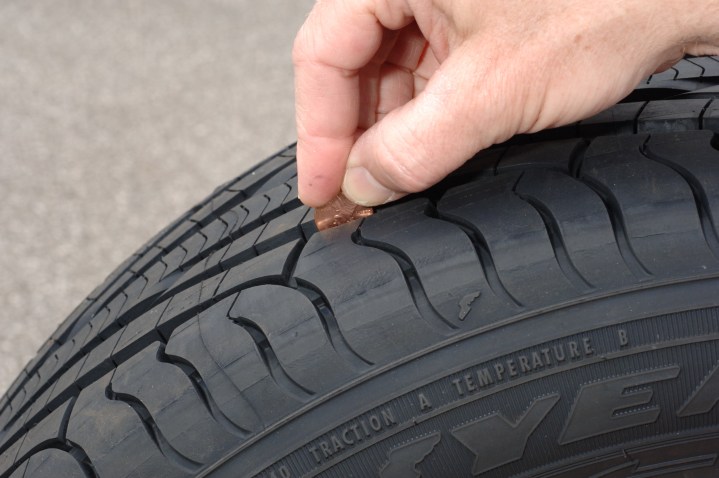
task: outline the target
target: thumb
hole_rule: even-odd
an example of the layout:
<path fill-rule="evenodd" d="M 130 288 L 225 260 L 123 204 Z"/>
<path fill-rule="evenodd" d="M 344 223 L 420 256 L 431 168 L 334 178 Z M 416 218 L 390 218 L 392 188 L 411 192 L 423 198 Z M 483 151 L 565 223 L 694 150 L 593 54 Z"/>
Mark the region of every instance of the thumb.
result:
<path fill-rule="evenodd" d="M 503 103 L 507 96 L 507 85 L 486 74 L 476 74 L 483 69 L 466 65 L 468 57 L 456 50 L 433 75 L 424 90 L 411 101 L 391 112 L 363 134 L 354 145 L 350 153 L 342 189 L 347 197 L 358 204 L 369 206 L 382 204 L 430 187 L 460 166 L 477 151 L 508 137 L 516 130 L 516 122 L 506 115 L 497 115 L 504 110 Z"/>

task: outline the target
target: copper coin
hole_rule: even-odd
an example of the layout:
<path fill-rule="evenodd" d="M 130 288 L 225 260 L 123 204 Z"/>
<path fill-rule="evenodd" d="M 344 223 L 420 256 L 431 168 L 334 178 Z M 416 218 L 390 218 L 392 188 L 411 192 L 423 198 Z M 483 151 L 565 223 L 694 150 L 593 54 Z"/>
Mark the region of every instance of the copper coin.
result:
<path fill-rule="evenodd" d="M 374 212 L 372 208 L 358 205 L 346 198 L 341 192 L 340 194 L 325 206 L 315 209 L 315 223 L 319 231 L 331 228 L 362 218 L 370 216 Z"/>

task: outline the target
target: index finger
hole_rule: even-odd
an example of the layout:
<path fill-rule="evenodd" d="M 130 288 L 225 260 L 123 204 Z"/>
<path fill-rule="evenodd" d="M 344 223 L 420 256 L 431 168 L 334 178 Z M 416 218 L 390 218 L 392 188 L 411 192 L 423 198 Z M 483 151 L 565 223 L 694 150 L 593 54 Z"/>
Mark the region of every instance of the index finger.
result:
<path fill-rule="evenodd" d="M 370 62 L 382 43 L 383 27 L 394 29 L 401 28 L 411 21 L 411 14 L 404 0 L 323 0 L 318 1 L 297 36 L 293 51 L 295 74 L 296 115 L 298 138 L 297 152 L 299 193 L 304 203 L 314 207 L 324 205 L 339 192 L 347 160 L 357 132 L 360 106 L 359 71 Z"/>

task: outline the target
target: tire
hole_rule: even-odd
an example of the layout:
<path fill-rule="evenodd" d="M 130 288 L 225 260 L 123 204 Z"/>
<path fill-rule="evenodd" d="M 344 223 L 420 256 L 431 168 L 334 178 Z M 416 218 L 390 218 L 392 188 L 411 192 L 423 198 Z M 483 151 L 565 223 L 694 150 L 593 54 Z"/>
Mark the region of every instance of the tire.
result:
<path fill-rule="evenodd" d="M 621 104 L 578 124 L 517 138 L 481 153 L 436 187 L 380 209 L 370 218 L 318 233 L 311 213 L 297 198 L 292 146 L 224 186 L 155 237 L 107 278 L 53 334 L 0 401 L 0 477 L 382 477 L 706 477 L 719 475 L 719 159 L 719 58 L 686 58 L 670 71 L 652 77 Z"/>

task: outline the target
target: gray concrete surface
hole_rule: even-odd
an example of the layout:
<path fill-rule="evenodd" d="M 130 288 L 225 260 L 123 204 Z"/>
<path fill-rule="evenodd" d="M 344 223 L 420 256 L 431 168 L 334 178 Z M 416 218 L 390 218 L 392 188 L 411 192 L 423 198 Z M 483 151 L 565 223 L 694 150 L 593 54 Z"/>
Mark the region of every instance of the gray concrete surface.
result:
<path fill-rule="evenodd" d="M 208 194 L 216 186 L 294 140 L 291 47 L 294 35 L 314 0 L 4 0 L 0 5 L 0 302 L 0 391 L 4 391 L 27 361 L 70 311 L 119 263 L 168 222 Z"/>

